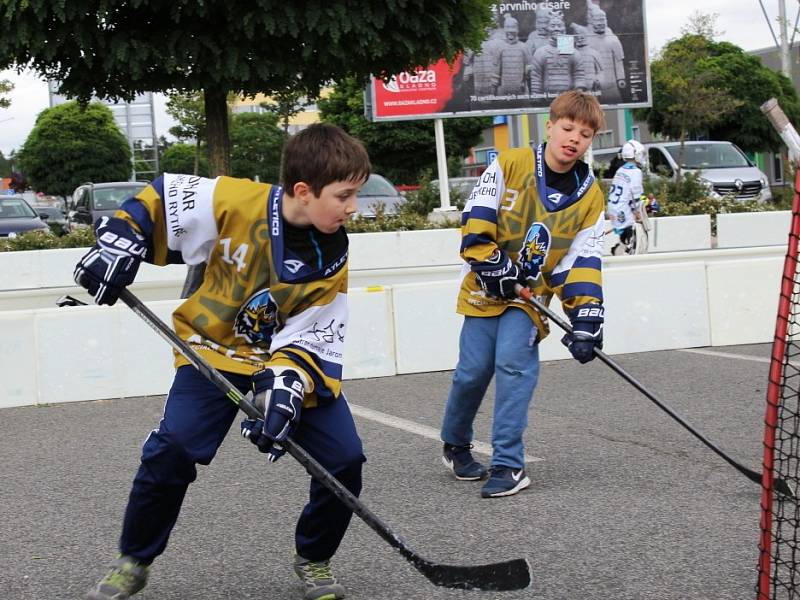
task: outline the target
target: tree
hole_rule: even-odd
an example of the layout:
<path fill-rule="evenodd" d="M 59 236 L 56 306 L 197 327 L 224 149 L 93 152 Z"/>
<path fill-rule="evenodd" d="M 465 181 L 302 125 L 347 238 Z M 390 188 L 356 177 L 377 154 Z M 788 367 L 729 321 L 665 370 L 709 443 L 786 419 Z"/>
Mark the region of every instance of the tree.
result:
<path fill-rule="evenodd" d="M 12 169 L 11 161 L 0 151 L 0 178 L 6 178 L 10 177 Z"/>
<path fill-rule="evenodd" d="M 653 104 L 652 108 L 642 110 L 651 131 L 683 141 L 690 136 L 707 132 L 711 127 L 736 109 L 742 102 L 722 88 L 716 73 L 708 70 L 704 63 L 710 56 L 714 42 L 700 35 L 688 34 L 667 44 L 659 56 L 651 65 Z"/>
<path fill-rule="evenodd" d="M 333 92 L 326 98 L 318 101 L 322 118 L 341 127 L 364 143 L 373 165 L 373 170 L 384 175 L 396 184 L 417 184 L 424 171 L 436 168 L 435 138 L 433 120 L 425 120 L 386 122 L 370 122 L 364 117 L 363 94 L 363 84 L 355 78 L 347 78 L 336 84 Z M 462 158 L 467 155 L 470 149 L 480 141 L 483 130 L 491 125 L 491 118 L 466 117 L 444 119 L 444 127 L 447 156 Z"/>
<path fill-rule="evenodd" d="M 12 102 L 8 98 L 4 98 L 2 94 L 6 94 L 10 92 L 14 89 L 14 85 L 8 80 L 0 80 L 0 108 L 8 108 Z"/>
<path fill-rule="evenodd" d="M 200 166 L 202 153 L 201 149 L 206 136 L 206 123 L 203 92 L 182 92 L 172 91 L 167 95 L 166 112 L 179 123 L 169 129 L 169 133 L 182 142 L 193 142 L 194 156 L 194 165 L 188 170 L 175 172 L 200 174 Z M 206 172 L 208 166 L 206 161 Z M 184 152 L 185 148 L 179 151 Z"/>
<path fill-rule="evenodd" d="M 107 106 L 94 102 L 83 107 L 76 100 L 44 110 L 40 113 L 31 132 L 17 156 L 19 166 L 35 190 L 50 194 L 67 196 L 80 184 L 87 181 L 97 182 L 129 180 L 131 173 L 131 152 L 127 141 L 115 123 L 112 112 Z"/>
<path fill-rule="evenodd" d="M 153 0 L 77 0 L 65 3 L 48 0 L 6 3 L 0 17 L 0 68 L 30 67 L 44 77 L 61 82 L 60 92 L 86 100 L 92 96 L 129 99 L 138 92 L 203 91 L 211 174 L 226 174 L 229 166 L 229 142 L 226 98 L 230 91 L 243 96 L 292 89 L 314 99 L 323 85 L 348 75 L 393 74 L 432 63 L 442 57 L 452 58 L 459 50 L 479 46 L 489 22 L 492 0 L 467 0 L 460 2 L 376 0 L 354 3 L 349 0 L 315 0 L 299 3 L 276 0 L 257 0 L 232 6 L 228 0 L 170 3 Z"/>
<path fill-rule="evenodd" d="M 304 107 L 308 105 L 308 101 L 302 93 L 294 89 L 286 89 L 273 92 L 269 100 L 261 103 L 260 106 L 277 116 L 282 126 L 284 133 L 288 134 L 290 119 L 301 112 Z"/>
<path fill-rule="evenodd" d="M 178 143 L 170 146 L 165 150 L 161 158 L 160 165 L 163 173 L 193 173 L 204 177 L 208 177 L 208 167 L 207 160 L 201 158 L 198 166 L 196 163 L 197 153 L 194 144 Z"/>
<path fill-rule="evenodd" d="M 731 141 L 747 151 L 778 150 L 781 146 L 780 138 L 760 111 L 760 105 L 771 97 L 777 98 L 790 120 L 796 121 L 800 116 L 800 103 L 791 81 L 781 74 L 762 65 L 758 59 L 732 44 L 712 40 L 718 33 L 715 29 L 715 16 L 695 13 L 683 30 L 684 36 L 668 43 L 651 65 L 653 106 L 636 112 L 637 118 L 645 118 L 651 131 L 682 141 L 688 137 L 706 137 Z"/>
<path fill-rule="evenodd" d="M 726 43 L 719 43 L 715 49 L 716 55 L 705 61 L 706 67 L 713 74 L 718 85 L 729 94 L 741 102 L 738 107 L 718 121 L 709 126 L 708 134 L 711 139 L 721 139 L 733 142 L 745 150 L 754 152 L 765 151 L 777 152 L 784 147 L 778 134 L 760 110 L 760 106 L 770 98 L 775 97 L 791 121 L 797 123 L 800 119 L 800 100 L 792 82 L 781 73 L 764 66 L 757 57 L 746 53 L 739 47 Z"/>
<path fill-rule="evenodd" d="M 277 125 L 279 119 L 276 115 L 268 113 L 243 113 L 233 115 L 230 124 L 231 146 L 231 175 L 238 177 L 257 178 L 262 181 L 277 182 L 279 176 L 281 150 L 287 135 Z"/>

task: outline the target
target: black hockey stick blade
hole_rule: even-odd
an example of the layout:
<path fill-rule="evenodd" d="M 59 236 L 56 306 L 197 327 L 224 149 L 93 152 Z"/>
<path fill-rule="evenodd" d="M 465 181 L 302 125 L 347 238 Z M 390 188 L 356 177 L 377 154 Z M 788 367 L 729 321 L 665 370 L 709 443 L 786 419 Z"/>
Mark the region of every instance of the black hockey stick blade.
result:
<path fill-rule="evenodd" d="M 55 303 L 57 307 L 72 306 L 85 306 L 87 303 L 80 300 L 69 295 L 63 295 L 57 299 Z"/>
<path fill-rule="evenodd" d="M 424 575 L 435 585 L 449 588 L 469 590 L 494 591 L 510 591 L 524 589 L 531 585 L 530 566 L 526 559 L 515 559 L 509 561 L 492 564 L 473 566 L 441 565 L 428 562 L 415 565 L 420 572 Z"/>
<path fill-rule="evenodd" d="M 299 445 L 288 439 L 281 446 L 304 467 L 310 475 L 325 487 L 395 549 L 433 584 L 449 588 L 491 591 L 506 591 L 524 589 L 531 584 L 530 567 L 526 560 L 520 559 L 485 565 L 471 566 L 445 565 L 429 561 L 415 552 L 376 515 Z M 213 383 L 250 418 L 263 418 L 251 401 L 251 393 L 244 395 L 187 343 L 179 337 L 133 294 L 124 288 L 120 294 L 120 299 L 127 305 L 203 375 Z"/>
<path fill-rule="evenodd" d="M 700 441 L 750 480 L 760 485 L 762 484 L 762 475 L 736 461 L 696 429 L 689 422 L 660 400 L 643 385 L 601 350 L 595 347 L 593 350 L 595 355 L 604 363 L 680 424 Z M 533 296 L 527 288 L 517 285 L 515 289 L 518 295 L 566 332 L 571 333 L 571 326 Z M 780 494 L 792 498 L 796 498 L 795 490 L 782 478 L 773 478 L 773 489 Z"/>

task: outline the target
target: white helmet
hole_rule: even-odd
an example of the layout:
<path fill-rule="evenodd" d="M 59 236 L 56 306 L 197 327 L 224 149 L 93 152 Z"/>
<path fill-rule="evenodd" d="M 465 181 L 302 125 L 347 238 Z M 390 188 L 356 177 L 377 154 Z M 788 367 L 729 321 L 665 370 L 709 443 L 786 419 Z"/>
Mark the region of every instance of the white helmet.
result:
<path fill-rule="evenodd" d="M 646 159 L 646 150 L 642 144 L 636 140 L 632 139 L 623 145 L 621 152 L 621 156 L 623 160 L 633 160 L 640 165 L 645 165 Z"/>
<path fill-rule="evenodd" d="M 634 149 L 634 154 L 633 158 L 640 166 L 645 166 L 647 161 L 647 153 L 645 147 L 638 140 L 632 139 L 627 142 L 627 143 L 632 145 Z"/>
<path fill-rule="evenodd" d="M 627 160 L 635 160 L 636 150 L 634 146 L 631 142 L 626 142 L 623 146 L 621 150 L 621 155 L 622 159 Z"/>

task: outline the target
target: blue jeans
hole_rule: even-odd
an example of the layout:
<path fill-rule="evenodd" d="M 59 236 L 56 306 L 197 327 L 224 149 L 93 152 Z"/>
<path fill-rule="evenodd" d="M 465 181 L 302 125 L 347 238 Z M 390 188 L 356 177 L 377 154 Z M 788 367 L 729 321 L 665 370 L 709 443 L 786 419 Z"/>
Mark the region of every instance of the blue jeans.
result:
<path fill-rule="evenodd" d="M 197 475 L 196 464 L 209 465 L 233 422 L 239 416 L 237 406 L 192 366 L 178 367 L 158 429 L 151 432 L 143 447 L 140 467 L 134 480 L 125 514 L 120 542 L 120 551 L 148 564 L 164 551 L 182 505 L 187 488 Z M 329 404 L 304 410 L 292 438 L 356 496 L 360 494 L 362 463 L 366 460 L 346 399 L 342 395 Z M 312 479 L 308 503 L 304 508 L 296 525 L 295 544 L 297 553 L 310 561 L 328 560 L 336 551 L 348 527 L 352 514 L 328 489 Z M 258 506 L 259 490 L 262 486 L 280 489 L 281 482 L 270 476 L 265 466 L 263 472 L 248 474 L 239 471 L 234 477 L 251 479 L 250 485 L 243 487 L 243 493 L 252 494 L 254 506 Z M 227 379 L 244 393 L 250 388 L 250 377 L 224 372 Z M 242 440 L 250 451 L 259 453 L 253 445 Z M 244 528 L 248 517 L 243 515 Z"/>
<path fill-rule="evenodd" d="M 492 431 L 493 457 L 490 465 L 520 468 L 524 467 L 524 448 L 522 436 L 527 424 L 528 410 L 539 377 L 539 356 L 533 322 L 522 309 L 510 307 L 498 317 L 465 317 L 460 336 L 459 358 L 445 410 L 441 434 L 443 442 L 459 446 L 471 444 L 473 437 L 473 422 L 491 380 L 494 375 L 496 388 Z"/>

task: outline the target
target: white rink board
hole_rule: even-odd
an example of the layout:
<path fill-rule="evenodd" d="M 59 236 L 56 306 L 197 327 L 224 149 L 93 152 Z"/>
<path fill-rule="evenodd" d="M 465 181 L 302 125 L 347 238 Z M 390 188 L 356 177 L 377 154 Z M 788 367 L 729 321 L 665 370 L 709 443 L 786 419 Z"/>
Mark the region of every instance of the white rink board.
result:
<path fill-rule="evenodd" d="M 741 213 L 721 214 L 717 215 L 717 248 L 732 248 L 777 245 L 787 245 L 791 221 L 791 211 L 771 211 L 759 213 Z"/>
<path fill-rule="evenodd" d="M 38 403 L 37 388 L 39 374 L 37 363 L 36 340 L 33 317 L 31 311 L 14 311 L 0 314 L 0 374 L 0 408 L 29 405 Z"/>
<path fill-rule="evenodd" d="M 606 309 L 605 349 L 609 354 L 707 346 L 770 342 L 772 337 L 784 252 L 781 247 L 766 247 L 749 250 L 735 249 L 605 258 L 604 287 Z M 173 374 L 171 348 L 121 303 L 114 307 L 72 307 L 0 312 L 0 407 L 167 393 Z M 350 289 L 351 321 L 348 327 L 344 374 L 346 379 L 453 369 L 457 361 L 458 338 L 463 318 L 454 312 L 459 278 L 450 276 L 446 280 L 404 284 L 372 290 L 362 288 Z M 550 336 L 541 346 L 542 361 L 570 357 L 559 341 L 563 333 L 552 323 Z M 179 300 L 147 302 L 169 324 L 170 314 Z M 555 299 L 550 307 L 560 315 L 560 303 Z"/>
<path fill-rule="evenodd" d="M 422 284 L 406 284 L 393 287 L 394 309 L 394 325 L 398 374 L 448 370 L 455 368 L 458 356 L 458 341 L 463 317 L 455 312 L 457 295 L 460 279 Z"/>
<path fill-rule="evenodd" d="M 436 229 L 396 232 L 384 232 L 349 234 L 350 245 L 349 250 L 349 269 L 353 271 L 371 269 L 415 267 L 424 267 L 461 264 L 459 252 L 461 240 L 460 229 Z"/>
<path fill-rule="evenodd" d="M 709 215 L 688 215 L 690 216 L 660 217 L 650 220 L 652 227 L 649 233 L 649 252 L 669 252 L 711 249 L 711 221 Z"/>
<path fill-rule="evenodd" d="M 711 340 L 708 315 L 704 263 L 699 261 L 687 263 L 666 263 L 655 268 L 646 266 L 615 269 L 604 272 L 604 303 L 606 310 L 605 342 L 604 349 L 610 354 L 708 346 Z"/>
<path fill-rule="evenodd" d="M 710 311 L 711 345 L 720 346 L 767 342 L 773 339 L 775 328 L 783 265 L 783 257 L 772 257 L 711 264 L 707 266 L 707 281 Z"/>
<path fill-rule="evenodd" d="M 396 365 L 395 345 L 392 324 L 392 300 L 391 289 L 386 288 L 374 289 L 361 288 L 348 290 L 349 319 L 345 342 L 343 377 L 349 379 L 389 376 L 396 374 Z"/>

